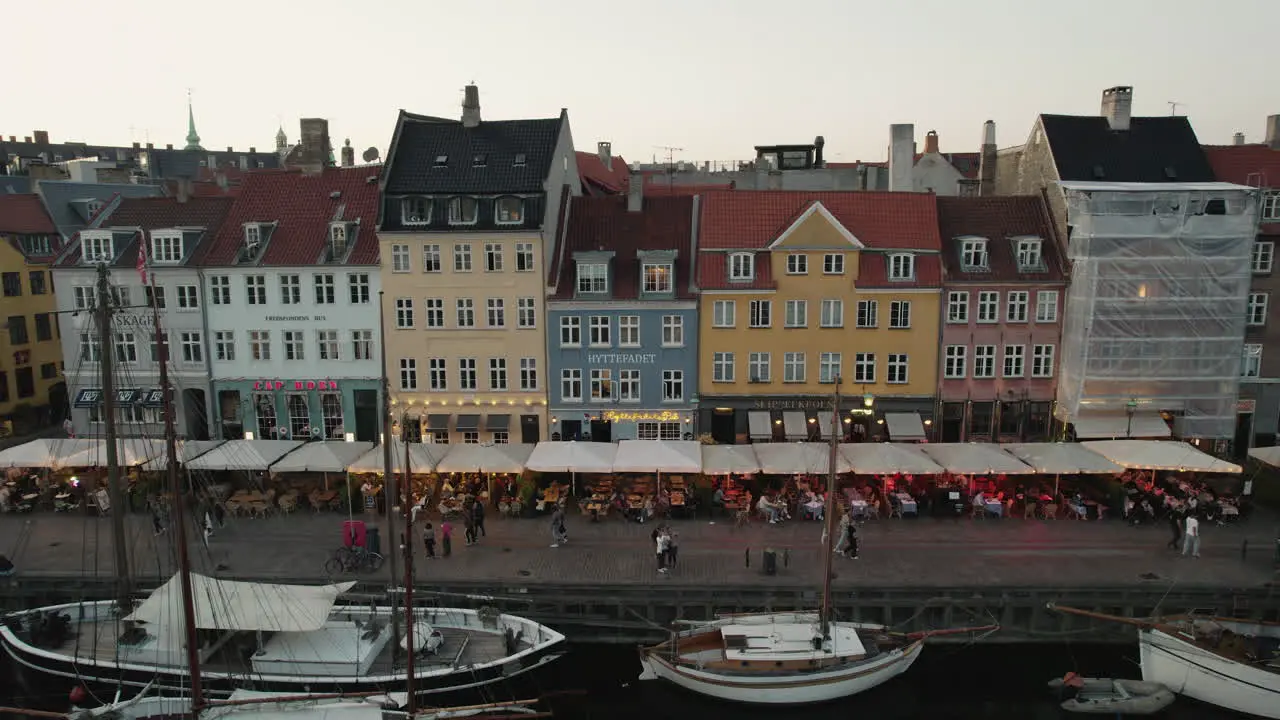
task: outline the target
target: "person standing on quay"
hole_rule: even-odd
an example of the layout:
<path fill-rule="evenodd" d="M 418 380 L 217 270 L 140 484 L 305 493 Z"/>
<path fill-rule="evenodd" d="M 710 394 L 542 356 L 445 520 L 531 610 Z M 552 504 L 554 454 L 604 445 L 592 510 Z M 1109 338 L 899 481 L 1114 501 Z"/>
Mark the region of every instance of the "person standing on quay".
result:
<path fill-rule="evenodd" d="M 435 548 L 436 540 L 433 526 L 431 522 L 426 521 L 422 533 L 423 540 L 425 548 L 425 554 L 428 559 L 435 559 Z"/>
<path fill-rule="evenodd" d="M 671 569 L 675 568 L 678 558 L 679 545 L 676 532 L 669 525 L 663 530 L 667 537 L 667 567 Z"/>
<path fill-rule="evenodd" d="M 1179 512 L 1175 510 L 1170 510 L 1168 517 L 1168 521 L 1170 526 L 1171 538 L 1167 545 L 1168 548 L 1175 551 L 1179 550 L 1179 542 L 1183 533 L 1183 521 Z"/>
<path fill-rule="evenodd" d="M 557 503 L 551 519 L 551 528 L 553 539 L 552 548 L 557 548 L 567 543 L 567 529 L 565 525 L 565 515 L 563 503 Z"/>
<path fill-rule="evenodd" d="M 464 528 L 465 545 L 470 546 L 476 543 L 476 534 L 472 504 L 470 502 L 463 507 L 462 512 Z"/>
<path fill-rule="evenodd" d="M 657 530 L 656 535 L 655 546 L 656 554 L 657 568 L 659 573 L 667 573 L 666 561 L 669 548 L 670 537 L 661 530 Z"/>
<path fill-rule="evenodd" d="M 484 503 L 477 500 L 473 504 L 473 521 L 475 540 L 478 542 L 479 537 L 487 536 L 484 523 L 485 515 Z"/>
<path fill-rule="evenodd" d="M 442 522 L 441 531 L 441 537 L 442 557 L 450 557 L 452 544 L 451 534 L 453 529 L 451 523 L 446 520 Z"/>
<path fill-rule="evenodd" d="M 1199 522 L 1195 514 L 1190 514 L 1186 517 L 1182 551 L 1182 555 L 1185 556 L 1190 552 L 1193 557 L 1198 558 L 1200 553 L 1200 539 Z"/>

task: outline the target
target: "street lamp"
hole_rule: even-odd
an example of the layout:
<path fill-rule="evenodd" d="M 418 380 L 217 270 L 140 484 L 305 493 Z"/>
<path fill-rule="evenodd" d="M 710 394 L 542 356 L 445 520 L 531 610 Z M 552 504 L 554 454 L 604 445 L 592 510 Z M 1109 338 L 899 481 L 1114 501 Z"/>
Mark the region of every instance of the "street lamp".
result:
<path fill-rule="evenodd" d="M 1127 423 L 1126 438 L 1132 438 L 1132 421 L 1138 405 L 1135 399 L 1131 398 L 1126 404 L 1125 408 L 1127 417 Z"/>
<path fill-rule="evenodd" d="M 863 403 L 865 408 L 871 408 L 874 403 L 874 396 L 870 393 L 866 393 L 863 397 Z"/>

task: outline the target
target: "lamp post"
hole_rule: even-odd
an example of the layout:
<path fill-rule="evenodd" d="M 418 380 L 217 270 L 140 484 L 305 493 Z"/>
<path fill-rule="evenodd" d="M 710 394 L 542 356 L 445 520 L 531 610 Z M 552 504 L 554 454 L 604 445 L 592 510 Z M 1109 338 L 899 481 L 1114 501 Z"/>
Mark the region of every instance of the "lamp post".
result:
<path fill-rule="evenodd" d="M 1126 404 L 1125 408 L 1127 417 L 1127 423 L 1126 438 L 1132 438 L 1132 422 L 1138 405 L 1135 399 L 1131 398 Z"/>
<path fill-rule="evenodd" d="M 865 414 L 868 419 L 866 423 L 863 441 L 869 441 L 872 436 L 874 421 L 874 412 L 873 408 L 875 400 L 874 396 L 869 391 L 863 394 L 863 405 Z"/>

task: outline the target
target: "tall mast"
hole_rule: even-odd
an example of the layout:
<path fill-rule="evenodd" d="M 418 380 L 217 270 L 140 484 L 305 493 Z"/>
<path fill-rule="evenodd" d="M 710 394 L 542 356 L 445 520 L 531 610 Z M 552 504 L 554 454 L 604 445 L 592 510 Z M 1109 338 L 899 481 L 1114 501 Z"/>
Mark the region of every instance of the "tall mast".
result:
<path fill-rule="evenodd" d="M 98 265 L 98 293 L 97 314 L 99 354 L 102 388 L 106 459 L 110 508 L 109 516 L 112 524 L 117 586 L 116 598 L 121 619 L 132 613 L 132 593 L 125 523 L 127 510 L 121 481 L 118 454 L 116 415 L 116 391 L 114 373 L 115 358 L 112 328 L 113 302 L 107 265 L 103 263 Z M 126 623 L 125 630 L 130 630 L 130 624 Z"/>
<path fill-rule="evenodd" d="M 186 645 L 186 659 L 190 678 L 191 700 L 191 715 L 198 718 L 205 705 L 200 669 L 198 637 L 196 625 L 185 510 L 183 500 L 184 494 L 179 482 L 177 440 L 174 413 L 173 396 L 170 389 L 168 372 L 169 354 L 167 336 L 162 330 L 160 316 L 153 291 L 151 304 L 157 344 L 159 367 L 159 384 L 164 395 L 163 414 L 167 481 L 173 497 L 174 533 L 176 542 Z"/>
<path fill-rule="evenodd" d="M 383 489 L 386 506 L 387 543 L 399 542 L 395 531 L 395 522 L 394 503 L 398 497 L 393 469 L 392 448 L 393 437 L 391 423 L 390 383 L 388 373 L 386 347 L 386 331 L 384 291 L 379 290 L 381 379 L 382 401 L 382 423 L 384 474 L 384 480 L 386 485 Z M 399 631 L 400 619 L 395 610 L 395 592 L 390 593 L 392 605 L 391 622 L 393 642 L 391 650 L 393 663 L 399 650 Z M 395 552 L 387 552 L 387 557 L 392 590 L 400 580 Z"/>
<path fill-rule="evenodd" d="M 402 502 L 405 531 L 404 554 L 404 580 L 405 644 L 407 648 L 406 666 L 407 714 L 411 719 L 416 713 L 416 706 L 414 680 L 415 668 L 415 648 L 414 641 L 415 619 L 413 612 L 413 590 L 414 586 L 413 561 L 413 539 L 411 535 L 412 505 L 412 484 L 410 478 L 410 450 L 409 443 L 405 442 L 403 489 L 404 495 Z"/>
<path fill-rule="evenodd" d="M 835 500 L 837 489 L 837 469 L 838 447 L 842 431 L 840 424 L 840 390 L 841 378 L 836 376 L 832 415 L 832 427 L 830 431 L 829 464 L 826 504 L 824 515 L 826 541 L 823 545 L 823 577 L 822 604 L 820 614 L 821 634 L 824 639 L 830 639 L 830 620 L 832 612 L 831 594 L 833 550 L 837 541 L 833 536 L 835 529 Z"/>

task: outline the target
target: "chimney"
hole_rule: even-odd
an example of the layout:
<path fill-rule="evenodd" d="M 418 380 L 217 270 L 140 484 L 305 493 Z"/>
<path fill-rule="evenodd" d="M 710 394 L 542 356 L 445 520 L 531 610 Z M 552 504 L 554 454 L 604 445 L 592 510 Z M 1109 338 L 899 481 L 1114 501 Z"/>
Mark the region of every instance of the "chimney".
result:
<path fill-rule="evenodd" d="M 612 171 L 612 165 L 611 142 L 605 141 L 601 141 L 597 143 L 597 150 L 598 156 L 601 162 L 608 171 Z"/>
<path fill-rule="evenodd" d="M 31 136 L 24 136 L 24 143 L 28 144 L 32 143 L 32 139 Z"/>
<path fill-rule="evenodd" d="M 628 191 L 627 206 L 628 212 L 640 212 L 643 207 L 644 185 L 646 178 L 642 175 L 634 175 L 630 181 Z"/>
<path fill-rule="evenodd" d="M 256 154 L 256 147 L 250 145 L 249 149 L 249 153 L 252 154 Z"/>
<path fill-rule="evenodd" d="M 1280 150 L 1280 115 L 1271 115 L 1267 117 L 1266 128 L 1266 143 L 1272 150 Z"/>
<path fill-rule="evenodd" d="M 146 149 L 150 150 L 154 149 L 154 144 L 150 142 L 147 142 L 145 148 L 146 146 Z"/>
<path fill-rule="evenodd" d="M 481 121 L 480 106 L 478 86 L 469 83 L 464 90 L 464 99 L 462 105 L 463 110 L 461 119 L 464 127 L 471 128 L 477 127 Z"/>
<path fill-rule="evenodd" d="M 889 150 L 889 190 L 895 192 L 908 192 L 913 189 L 914 143 L 914 126 L 910 124 L 894 124 L 890 126 L 891 134 L 891 142 Z"/>
<path fill-rule="evenodd" d="M 1246 144 L 1245 139 L 1244 133 L 1240 132 L 1235 132 L 1232 139 L 1232 144 L 1237 146 Z"/>
<path fill-rule="evenodd" d="M 1129 86 L 1114 86 L 1103 91 L 1101 110 L 1101 115 L 1106 118 L 1112 131 L 1129 131 L 1131 117 L 1133 88 Z"/>
<path fill-rule="evenodd" d="M 46 145 L 50 143 L 48 132 L 44 130 L 35 130 L 33 133 L 34 140 L 36 144 Z"/>
<path fill-rule="evenodd" d="M 298 166 L 307 174 L 320 174 L 328 163 L 330 144 L 327 119 L 319 118 L 302 118 L 300 122 L 300 149 L 298 161 Z"/>
<path fill-rule="evenodd" d="M 141 146 L 139 142 L 133 142 L 131 147 L 135 150 L 137 150 L 141 148 Z"/>
<path fill-rule="evenodd" d="M 175 147 L 171 144 L 166 144 L 165 150 L 173 150 L 174 148 Z"/>
<path fill-rule="evenodd" d="M 936 154 L 940 153 L 938 135 L 936 130 L 929 130 L 926 135 L 926 141 L 924 150 L 924 154 Z"/>
<path fill-rule="evenodd" d="M 16 142 L 16 136 L 14 136 L 10 135 L 8 139 L 10 143 L 15 142 Z"/>
<path fill-rule="evenodd" d="M 822 168 L 825 166 L 824 157 L 824 152 L 825 140 L 823 136 L 817 136 L 814 141 L 815 150 L 814 161 L 814 168 Z"/>
<path fill-rule="evenodd" d="M 178 203 L 186 203 L 190 199 L 192 192 L 191 183 L 191 179 L 186 177 L 181 177 L 176 180 L 176 199 Z"/>
<path fill-rule="evenodd" d="M 215 178 L 217 186 L 222 190 L 226 191 L 229 185 L 229 179 L 225 173 L 221 172 L 217 173 Z"/>
<path fill-rule="evenodd" d="M 995 196 L 997 150 L 995 132 L 995 123 L 991 120 L 984 122 L 980 149 L 979 190 L 979 196 Z"/>
<path fill-rule="evenodd" d="M 345 139 L 345 143 L 341 150 L 341 165 L 344 167 L 354 167 L 354 149 L 351 145 L 350 138 Z"/>

